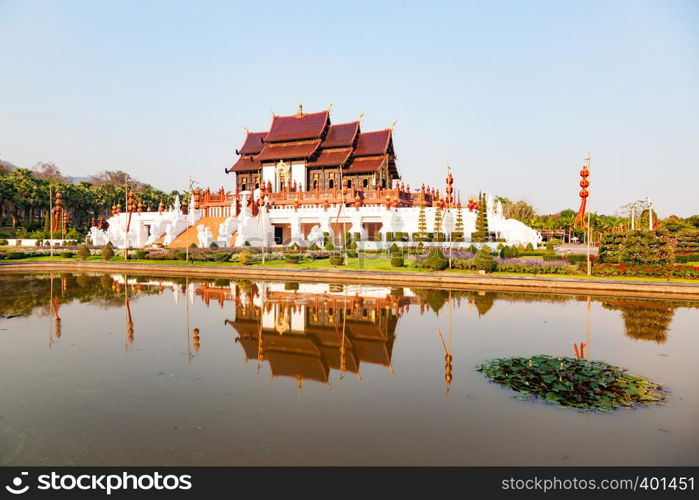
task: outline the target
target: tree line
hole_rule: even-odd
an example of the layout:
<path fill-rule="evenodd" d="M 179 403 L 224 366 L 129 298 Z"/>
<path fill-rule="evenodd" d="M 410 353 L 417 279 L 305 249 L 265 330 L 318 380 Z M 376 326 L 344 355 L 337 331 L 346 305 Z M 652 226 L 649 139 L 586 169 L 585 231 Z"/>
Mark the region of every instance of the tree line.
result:
<path fill-rule="evenodd" d="M 54 163 L 39 163 L 30 169 L 15 168 L 8 163 L 0 161 L 0 226 L 28 235 L 34 233 L 32 237 L 47 238 L 49 203 L 55 203 L 55 193 L 60 192 L 62 196 L 62 206 L 69 216 L 69 226 L 82 234 L 86 232 L 93 218 L 111 216 L 112 206 L 120 204 L 125 211 L 126 183 L 136 194 L 136 201 L 141 203 L 144 211 L 156 211 L 161 202 L 167 208 L 173 204 L 176 195 L 180 195 L 184 205 L 187 201 L 187 194 L 175 190 L 168 193 L 141 182 L 122 171 L 104 171 L 90 177 L 85 181 L 74 183 L 72 179 L 63 175 Z M 554 214 L 537 214 L 532 205 L 522 200 L 513 201 L 503 197 L 497 197 L 503 207 L 503 216 L 516 219 L 543 233 L 548 238 L 555 237 L 569 241 L 575 237 L 582 242 L 585 232 L 574 226 L 576 210 L 566 209 Z M 599 241 L 602 235 L 617 229 L 628 228 L 630 222 L 628 217 L 590 213 L 593 241 Z M 683 218 L 672 216 L 659 220 L 653 211 L 655 226 L 671 232 L 699 230 L 699 215 Z M 638 217 L 637 228 L 647 228 L 649 213 L 645 210 Z M 10 237 L 8 230 L 0 230 L 0 237 Z"/>
<path fill-rule="evenodd" d="M 131 177 L 128 173 L 121 171 L 104 171 L 85 180 L 74 184 L 71 178 L 63 176 L 58 168 L 53 163 L 39 163 L 30 169 L 18 168 L 10 168 L 8 164 L 0 162 L 0 226 L 25 233 L 33 233 L 46 232 L 50 204 L 55 204 L 55 196 L 57 192 L 61 193 L 63 210 L 68 213 L 69 221 L 68 226 L 77 230 L 83 234 L 87 231 L 92 219 L 101 216 L 106 219 L 111 216 L 113 206 L 119 204 L 125 210 L 126 183 L 135 193 L 136 203 L 141 202 L 144 211 L 157 210 L 161 201 L 166 208 L 173 204 L 178 191 L 164 192 Z M 45 238 L 49 236 L 36 234 L 35 236 Z"/>

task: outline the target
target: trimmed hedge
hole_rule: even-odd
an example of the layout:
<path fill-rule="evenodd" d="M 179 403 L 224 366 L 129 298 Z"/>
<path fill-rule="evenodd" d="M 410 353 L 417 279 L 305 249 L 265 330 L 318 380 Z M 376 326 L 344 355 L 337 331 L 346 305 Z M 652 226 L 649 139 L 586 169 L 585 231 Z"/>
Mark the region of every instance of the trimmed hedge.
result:
<path fill-rule="evenodd" d="M 672 242 L 666 233 L 657 231 L 631 231 L 623 233 L 614 233 L 607 236 L 602 243 L 599 250 L 599 262 L 608 263 L 643 265 L 665 265 L 674 263 L 674 250 Z"/>
<path fill-rule="evenodd" d="M 680 254 L 675 256 L 675 260 L 677 263 L 698 262 L 699 262 L 699 253 L 694 253 L 690 254 Z"/>

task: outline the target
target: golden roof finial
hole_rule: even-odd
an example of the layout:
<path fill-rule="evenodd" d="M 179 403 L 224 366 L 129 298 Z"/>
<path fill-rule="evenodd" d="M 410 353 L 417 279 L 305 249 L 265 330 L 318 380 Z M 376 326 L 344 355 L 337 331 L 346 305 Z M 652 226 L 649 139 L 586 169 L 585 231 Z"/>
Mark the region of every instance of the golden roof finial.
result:
<path fill-rule="evenodd" d="M 328 107 L 327 110 L 329 112 L 331 111 L 334 105 L 334 102 L 331 102 Z"/>
<path fill-rule="evenodd" d="M 271 113 L 273 118 L 277 117 L 276 116 L 273 110 L 274 109 L 270 109 Z"/>
<path fill-rule="evenodd" d="M 300 102 L 298 106 L 298 114 L 303 114 L 303 104 Z"/>
<path fill-rule="evenodd" d="M 248 135 L 250 133 L 250 129 L 248 127 L 244 126 L 243 127 L 243 128 Z"/>
<path fill-rule="evenodd" d="M 399 120 L 395 120 L 391 125 L 389 129 L 392 131 L 396 125 L 398 121 Z"/>
<path fill-rule="evenodd" d="M 365 114 L 363 111 L 359 116 L 357 121 L 361 121 L 365 115 Z"/>

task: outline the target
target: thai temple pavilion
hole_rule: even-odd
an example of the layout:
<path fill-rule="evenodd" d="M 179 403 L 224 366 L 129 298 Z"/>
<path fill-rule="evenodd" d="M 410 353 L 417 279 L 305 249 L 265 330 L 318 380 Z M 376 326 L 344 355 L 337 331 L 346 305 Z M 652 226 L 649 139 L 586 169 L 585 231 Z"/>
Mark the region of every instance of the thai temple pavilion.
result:
<path fill-rule="evenodd" d="M 278 192 L 284 189 L 299 191 L 331 190 L 341 186 L 367 189 L 376 187 L 391 188 L 394 181 L 398 179 L 391 129 L 367 132 L 362 132 L 359 121 L 332 125 L 329 110 L 313 113 L 304 113 L 300 105 L 297 114 L 289 116 L 274 116 L 269 130 L 262 132 L 248 132 L 242 147 L 235 152 L 240 156 L 233 166 L 225 172 L 234 174 L 237 192 L 258 189 L 263 182 L 268 192 Z"/>
<path fill-rule="evenodd" d="M 219 247 L 242 246 L 268 247 L 296 245 L 302 247 L 323 246 L 328 242 L 341 246 L 349 235 L 361 250 L 372 250 L 396 244 L 402 246 L 427 245 L 469 246 L 475 228 L 478 203 L 472 196 L 463 206 L 452 175 L 444 165 L 443 182 L 433 173 L 442 169 L 434 165 L 426 166 L 431 178 L 444 183 L 442 188 L 422 185 L 413 188 L 402 180 L 397 165 L 392 128 L 375 131 L 362 131 L 360 121 L 332 124 L 329 110 L 305 114 L 299 105 L 298 113 L 287 116 L 273 116 L 269 131 L 247 132 L 232 167 L 226 168 L 228 186 L 215 190 L 195 188 L 188 194 L 188 203 L 182 206 L 178 197 L 172 208 L 160 206 L 157 212 L 143 212 L 131 191 L 124 213 L 119 205 L 114 207 L 111 218 L 92 227 L 89 235 L 94 245 L 110 242 L 119 248 L 159 246 L 183 248 L 195 245 L 207 248 L 215 244 Z M 484 198 L 489 230 L 488 239 L 514 244 L 537 244 L 542 240 L 540 234 L 519 221 L 505 218 L 500 204 L 490 194 Z"/>

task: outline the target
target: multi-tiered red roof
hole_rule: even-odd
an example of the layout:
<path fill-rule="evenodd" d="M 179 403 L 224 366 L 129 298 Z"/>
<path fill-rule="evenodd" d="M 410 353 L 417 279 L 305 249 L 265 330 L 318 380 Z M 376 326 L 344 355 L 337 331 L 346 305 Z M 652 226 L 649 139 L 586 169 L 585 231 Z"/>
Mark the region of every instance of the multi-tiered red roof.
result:
<path fill-rule="evenodd" d="M 243 146 L 235 152 L 239 155 L 237 162 L 225 172 L 250 172 L 260 170 L 262 162 L 305 160 L 309 167 L 341 167 L 348 173 L 376 173 L 387 161 L 390 173 L 394 178 L 398 178 L 392 141 L 392 129 L 361 133 L 359 121 L 334 125 L 330 123 L 329 110 L 320 112 L 307 114 L 302 112 L 289 116 L 274 116 L 270 130 L 266 132 L 248 132 Z"/>

